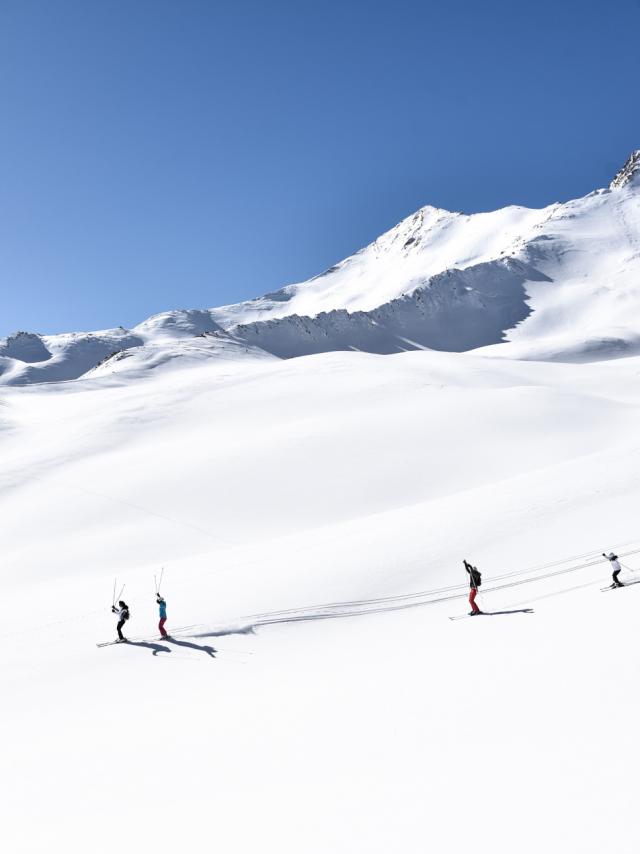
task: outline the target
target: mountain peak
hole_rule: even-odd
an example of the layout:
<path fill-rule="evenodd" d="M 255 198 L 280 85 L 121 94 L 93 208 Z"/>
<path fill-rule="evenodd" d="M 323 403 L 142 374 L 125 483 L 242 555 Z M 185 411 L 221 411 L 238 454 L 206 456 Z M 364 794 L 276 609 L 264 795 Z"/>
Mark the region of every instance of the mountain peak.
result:
<path fill-rule="evenodd" d="M 615 189 L 625 187 L 632 183 L 636 183 L 640 184 L 640 149 L 635 149 L 628 158 L 624 165 L 615 176 L 610 185 L 610 189 Z"/>

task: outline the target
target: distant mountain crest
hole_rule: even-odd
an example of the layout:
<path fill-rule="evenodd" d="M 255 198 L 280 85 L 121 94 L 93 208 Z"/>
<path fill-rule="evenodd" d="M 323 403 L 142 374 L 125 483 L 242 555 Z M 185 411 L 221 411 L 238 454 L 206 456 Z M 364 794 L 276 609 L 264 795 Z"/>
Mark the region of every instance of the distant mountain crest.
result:
<path fill-rule="evenodd" d="M 615 176 L 610 185 L 610 189 L 615 189 L 624 187 L 632 183 L 640 182 L 640 148 L 631 153 L 631 154 L 622 168 Z"/>

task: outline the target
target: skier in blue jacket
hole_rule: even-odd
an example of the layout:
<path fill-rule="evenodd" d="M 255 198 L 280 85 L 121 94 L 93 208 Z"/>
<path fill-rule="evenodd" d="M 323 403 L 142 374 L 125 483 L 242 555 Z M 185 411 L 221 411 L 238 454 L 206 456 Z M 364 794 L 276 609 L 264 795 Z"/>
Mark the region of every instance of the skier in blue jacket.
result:
<path fill-rule="evenodd" d="M 159 606 L 159 614 L 160 618 L 159 623 L 159 630 L 162 637 L 164 638 L 168 637 L 168 635 L 164 628 L 165 623 L 167 618 L 166 603 L 165 599 L 158 593 L 156 600 Z"/>

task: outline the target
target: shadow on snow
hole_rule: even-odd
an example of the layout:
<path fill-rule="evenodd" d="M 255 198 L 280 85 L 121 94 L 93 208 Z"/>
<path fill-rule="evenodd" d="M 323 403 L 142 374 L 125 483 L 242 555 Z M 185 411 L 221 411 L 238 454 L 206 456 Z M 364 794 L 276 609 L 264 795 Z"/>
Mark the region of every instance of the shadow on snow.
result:
<path fill-rule="evenodd" d="M 134 641 L 128 640 L 123 644 L 126 646 L 134 646 L 138 647 L 151 649 L 154 656 L 158 655 L 158 653 L 163 652 L 170 653 L 171 649 L 168 647 L 161 644 L 141 641 Z"/>
<path fill-rule="evenodd" d="M 522 609 L 505 610 L 497 611 L 482 611 L 481 614 L 484 615 L 504 615 L 522 613 L 534 613 L 534 609 L 530 608 L 524 608 Z"/>
<path fill-rule="evenodd" d="M 214 647 L 206 645 L 201 645 L 182 640 L 178 640 L 173 637 L 166 638 L 167 642 L 171 643 L 177 646 L 189 648 L 204 652 L 212 658 L 215 658 L 216 651 Z"/>

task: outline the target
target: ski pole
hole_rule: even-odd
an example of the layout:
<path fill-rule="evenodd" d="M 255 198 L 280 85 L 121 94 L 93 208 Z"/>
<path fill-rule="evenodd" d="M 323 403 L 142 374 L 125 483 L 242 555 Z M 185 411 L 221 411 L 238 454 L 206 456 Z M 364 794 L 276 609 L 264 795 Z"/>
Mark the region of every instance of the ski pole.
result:
<path fill-rule="evenodd" d="M 164 567 L 162 567 L 160 577 L 160 582 L 159 582 L 157 590 L 157 594 L 160 595 L 161 588 L 164 571 Z"/>
<path fill-rule="evenodd" d="M 633 573 L 635 573 L 638 571 L 635 569 L 630 567 L 625 564 L 624 564 L 619 561 L 621 566 L 625 569 Z"/>
<path fill-rule="evenodd" d="M 115 594 L 116 588 L 117 578 L 118 577 L 114 578 L 113 592 L 112 597 L 112 606 L 115 606 Z"/>
<path fill-rule="evenodd" d="M 119 602 L 123 594 L 123 592 L 126 586 L 124 583 L 118 595 L 117 599 L 118 599 Z M 114 599 L 114 603 L 115 605 L 115 601 Z"/>
<path fill-rule="evenodd" d="M 156 594 L 157 595 L 158 595 L 157 574 L 154 574 L 154 587 Z"/>

